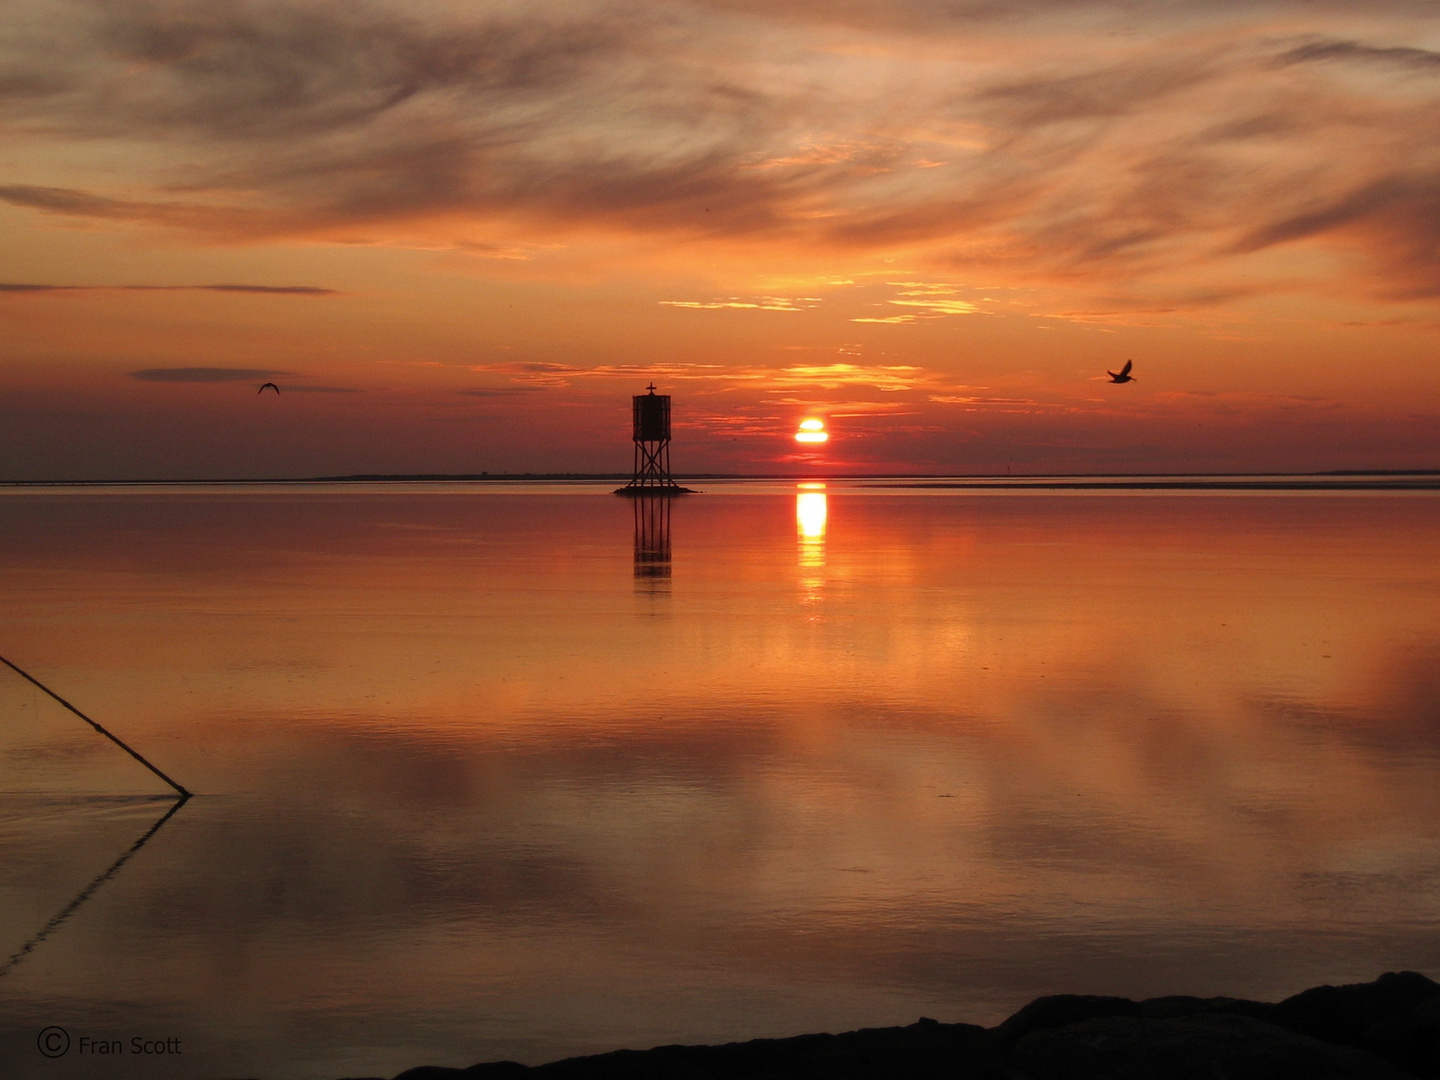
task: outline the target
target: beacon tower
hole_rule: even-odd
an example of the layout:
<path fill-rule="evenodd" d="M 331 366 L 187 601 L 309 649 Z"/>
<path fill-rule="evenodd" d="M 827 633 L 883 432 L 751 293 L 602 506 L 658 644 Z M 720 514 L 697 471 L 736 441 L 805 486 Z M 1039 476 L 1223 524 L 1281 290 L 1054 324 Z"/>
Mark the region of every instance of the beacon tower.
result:
<path fill-rule="evenodd" d="M 616 490 L 617 494 L 636 496 L 669 496 L 687 493 L 691 490 L 681 487 L 674 482 L 670 472 L 670 425 L 671 399 L 669 395 L 658 395 L 652 382 L 646 394 L 632 396 L 633 473 L 631 482 L 625 487 Z"/>

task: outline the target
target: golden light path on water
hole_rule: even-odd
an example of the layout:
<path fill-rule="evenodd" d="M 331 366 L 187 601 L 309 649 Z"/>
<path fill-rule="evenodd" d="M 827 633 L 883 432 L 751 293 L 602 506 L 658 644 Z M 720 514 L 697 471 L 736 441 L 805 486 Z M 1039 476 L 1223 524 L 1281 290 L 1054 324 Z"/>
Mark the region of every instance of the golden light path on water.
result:
<path fill-rule="evenodd" d="M 796 506 L 797 527 L 802 540 L 818 540 L 823 541 L 826 531 L 828 508 L 825 484 L 810 482 L 797 485 Z"/>
<path fill-rule="evenodd" d="M 992 1023 L 1040 992 L 1227 994 L 1267 998 L 1402 967 L 1440 973 L 1440 498 L 1416 495 L 932 494 L 827 484 L 713 484 L 675 504 L 663 547 L 668 587 L 636 578 L 634 508 L 601 489 L 546 487 L 236 488 L 0 494 L 1 650 L 200 794 L 0 984 L 0 1047 L 28 1047 L 48 1022 L 104 1032 L 116 1024 L 187 1040 L 177 1080 L 228 1075 L 311 1080 L 510 1058 L 534 1063 L 592 1050 L 909 1023 L 919 1016 Z M 143 769 L 22 685 L 1 684 L 0 953 L 11 955 L 151 825 L 156 807 L 107 797 L 156 790 Z M 125 1076 L 78 1057 L 35 1062 L 19 1053 L 18 1080 Z"/>
<path fill-rule="evenodd" d="M 796 517 L 799 540 L 799 565 L 802 571 L 800 583 L 804 598 L 810 602 L 819 599 L 824 583 L 821 573 L 825 565 L 825 545 L 828 511 L 826 484 L 809 482 L 797 484 L 796 505 Z"/>

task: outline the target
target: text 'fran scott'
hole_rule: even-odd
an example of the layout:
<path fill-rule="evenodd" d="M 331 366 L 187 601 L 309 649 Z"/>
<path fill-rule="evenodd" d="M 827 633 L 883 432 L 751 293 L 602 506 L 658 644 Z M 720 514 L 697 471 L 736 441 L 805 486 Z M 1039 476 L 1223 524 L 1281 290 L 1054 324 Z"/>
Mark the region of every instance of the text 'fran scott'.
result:
<path fill-rule="evenodd" d="M 84 1056 L 105 1056 L 109 1057 L 125 1055 L 156 1056 L 177 1056 L 183 1054 L 180 1037 L 156 1038 L 134 1036 L 127 1038 L 100 1038 L 84 1035 L 73 1038 L 64 1028 L 50 1026 L 41 1031 L 37 1039 L 38 1050 L 47 1057 L 60 1057 L 72 1052 Z"/>

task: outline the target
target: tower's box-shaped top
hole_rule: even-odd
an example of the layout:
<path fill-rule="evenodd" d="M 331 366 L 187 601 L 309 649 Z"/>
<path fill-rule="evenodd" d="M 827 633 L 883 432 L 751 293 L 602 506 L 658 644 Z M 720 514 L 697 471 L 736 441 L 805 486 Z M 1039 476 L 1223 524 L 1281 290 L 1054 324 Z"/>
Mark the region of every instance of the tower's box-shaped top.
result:
<path fill-rule="evenodd" d="M 670 405 L 671 399 L 669 395 L 657 395 L 652 391 L 645 395 L 634 395 L 633 400 L 633 439 L 637 442 L 649 442 L 668 441 L 670 437 Z"/>

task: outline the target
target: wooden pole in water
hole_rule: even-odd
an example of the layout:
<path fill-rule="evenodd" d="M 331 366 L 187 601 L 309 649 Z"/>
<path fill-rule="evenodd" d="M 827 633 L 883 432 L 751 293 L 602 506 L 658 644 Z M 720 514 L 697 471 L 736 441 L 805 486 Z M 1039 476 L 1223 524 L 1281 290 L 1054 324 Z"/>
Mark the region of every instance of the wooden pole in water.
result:
<path fill-rule="evenodd" d="M 114 876 L 188 800 L 191 796 L 187 793 L 176 800 L 161 818 L 106 870 L 81 891 L 79 895 L 27 942 L 0 967 L 0 978 L 9 973 L 26 955 L 34 950 L 85 903 L 101 885 Z"/>
<path fill-rule="evenodd" d="M 180 795 L 187 798 L 192 794 L 169 777 L 119 738 L 33 677 L 0 655 L 0 661 L 94 728 L 98 732 L 108 738 L 174 789 Z"/>

